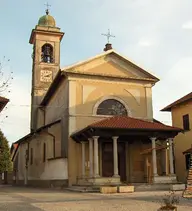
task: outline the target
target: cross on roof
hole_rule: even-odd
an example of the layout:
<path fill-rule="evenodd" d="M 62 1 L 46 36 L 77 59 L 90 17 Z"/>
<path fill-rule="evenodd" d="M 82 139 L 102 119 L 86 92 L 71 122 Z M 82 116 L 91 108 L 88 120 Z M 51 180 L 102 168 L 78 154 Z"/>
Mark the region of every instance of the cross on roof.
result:
<path fill-rule="evenodd" d="M 49 13 L 49 7 L 51 7 L 51 4 L 50 6 L 48 2 L 45 4 L 43 4 L 47 7 L 46 12 L 47 16 Z"/>
<path fill-rule="evenodd" d="M 102 35 L 107 37 L 107 41 L 109 44 L 109 40 L 112 36 L 114 39 L 115 36 L 111 34 L 110 29 L 108 29 L 108 33 L 106 34 L 102 34 Z"/>

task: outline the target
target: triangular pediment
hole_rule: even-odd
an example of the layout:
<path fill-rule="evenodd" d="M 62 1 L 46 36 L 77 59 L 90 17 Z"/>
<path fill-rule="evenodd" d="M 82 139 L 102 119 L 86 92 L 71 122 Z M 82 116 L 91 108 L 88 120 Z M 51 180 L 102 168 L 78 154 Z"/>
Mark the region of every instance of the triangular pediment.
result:
<path fill-rule="evenodd" d="M 61 71 L 71 72 L 75 72 L 78 73 L 95 75 L 108 76 L 126 78 L 147 79 L 158 81 L 159 79 L 150 73 L 143 69 L 126 58 L 122 56 L 113 50 L 110 50 L 92 58 L 65 68 Z"/>

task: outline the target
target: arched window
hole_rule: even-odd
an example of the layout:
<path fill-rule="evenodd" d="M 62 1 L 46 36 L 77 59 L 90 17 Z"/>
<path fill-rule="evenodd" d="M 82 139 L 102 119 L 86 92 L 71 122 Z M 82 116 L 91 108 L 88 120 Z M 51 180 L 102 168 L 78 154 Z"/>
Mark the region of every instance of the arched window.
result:
<path fill-rule="evenodd" d="M 101 103 L 100 104 L 97 109 L 97 115 L 115 115 L 119 116 L 122 115 L 126 116 L 128 115 L 127 111 L 125 107 L 122 103 L 117 100 L 113 99 L 110 99 L 106 100 Z"/>
<path fill-rule="evenodd" d="M 52 45 L 48 44 L 46 44 L 42 46 L 41 58 L 42 62 L 49 63 L 53 63 L 53 49 Z"/>

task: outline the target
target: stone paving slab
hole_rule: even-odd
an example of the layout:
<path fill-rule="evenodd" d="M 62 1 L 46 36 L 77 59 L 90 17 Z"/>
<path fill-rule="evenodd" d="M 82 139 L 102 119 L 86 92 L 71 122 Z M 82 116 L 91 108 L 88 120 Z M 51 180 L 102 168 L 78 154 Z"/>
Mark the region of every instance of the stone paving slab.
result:
<path fill-rule="evenodd" d="M 88 193 L 74 193 L 70 192 L 54 191 L 44 189 L 18 188 L 11 187 L 0 189 L 0 211 L 73 211 L 115 211 L 157 211 L 160 206 L 160 201 L 163 196 L 169 192 L 143 192 L 112 194 Z M 181 198 L 180 204 L 178 207 L 178 211 L 192 211 L 192 199 L 185 199 Z M 182 195 L 182 192 L 177 192 L 177 195 Z"/>
<path fill-rule="evenodd" d="M 52 203 L 53 204 L 45 203 L 33 204 L 33 206 L 34 206 L 41 209 L 45 211 L 102 211 L 151 211 L 157 211 L 160 206 L 156 203 L 150 202 L 130 201 L 132 200 L 124 201 L 117 200 L 109 201 L 99 200 L 101 201 L 78 202 Z M 179 206 L 178 209 L 180 211 L 186 211 L 191 210 L 191 207 L 187 206 Z"/>

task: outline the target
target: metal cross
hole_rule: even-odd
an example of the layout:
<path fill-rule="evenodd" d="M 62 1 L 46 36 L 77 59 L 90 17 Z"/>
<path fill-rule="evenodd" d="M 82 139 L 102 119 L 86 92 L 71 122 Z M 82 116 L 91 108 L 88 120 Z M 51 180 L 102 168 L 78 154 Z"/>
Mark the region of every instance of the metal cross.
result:
<path fill-rule="evenodd" d="M 106 34 L 100 34 L 107 37 L 107 40 L 109 44 L 109 40 L 112 36 L 114 39 L 115 36 L 111 34 L 110 29 L 108 29 L 108 33 Z"/>
<path fill-rule="evenodd" d="M 49 13 L 49 7 L 50 7 L 52 6 L 48 4 L 48 2 L 45 4 L 43 4 L 47 7 L 46 12 L 47 16 Z"/>

